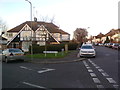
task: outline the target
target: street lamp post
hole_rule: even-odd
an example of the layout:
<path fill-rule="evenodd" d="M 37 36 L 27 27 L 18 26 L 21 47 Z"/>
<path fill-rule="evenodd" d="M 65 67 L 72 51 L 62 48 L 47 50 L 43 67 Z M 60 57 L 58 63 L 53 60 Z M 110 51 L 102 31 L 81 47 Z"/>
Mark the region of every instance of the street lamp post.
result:
<path fill-rule="evenodd" d="M 25 1 L 29 2 L 30 6 L 30 13 L 31 17 L 30 18 L 32 22 L 32 3 L 30 1 L 26 0 Z"/>
<path fill-rule="evenodd" d="M 45 52 L 48 50 L 47 49 L 47 41 L 46 43 L 47 34 L 45 34 Z M 45 58 L 46 56 L 46 52 L 45 54 Z"/>
<path fill-rule="evenodd" d="M 91 32 L 88 32 L 88 29 L 91 27 L 87 27 L 86 29 L 88 33 L 87 37 L 90 38 L 91 36 L 89 33 Z M 92 40 L 89 41 L 92 43 Z"/>
<path fill-rule="evenodd" d="M 26 0 L 25 1 L 29 2 L 30 6 L 30 13 L 31 25 L 31 61 L 32 59 L 33 52 L 32 47 L 32 3 L 30 1 Z"/>

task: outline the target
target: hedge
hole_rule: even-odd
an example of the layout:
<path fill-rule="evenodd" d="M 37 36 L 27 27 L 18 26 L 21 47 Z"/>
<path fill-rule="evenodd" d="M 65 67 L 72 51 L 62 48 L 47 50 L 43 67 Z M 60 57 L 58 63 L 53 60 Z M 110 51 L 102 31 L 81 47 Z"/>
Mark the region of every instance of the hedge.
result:
<path fill-rule="evenodd" d="M 68 43 L 68 50 L 76 50 L 78 45 L 77 43 Z"/>
<path fill-rule="evenodd" d="M 56 45 L 46 45 L 47 49 L 47 51 L 59 51 L 59 52 L 63 49 L 65 49 L 65 44 L 58 44 Z M 45 46 L 40 46 L 36 44 L 33 44 L 32 46 L 33 54 L 42 53 L 43 53 L 44 50 L 45 52 Z M 76 49 L 78 45 L 77 43 L 67 43 L 68 45 L 68 50 L 76 50 Z M 30 51 L 31 51 L 31 47 L 30 46 L 29 51 Z M 30 53 L 30 52 L 29 52 L 29 53 Z"/>

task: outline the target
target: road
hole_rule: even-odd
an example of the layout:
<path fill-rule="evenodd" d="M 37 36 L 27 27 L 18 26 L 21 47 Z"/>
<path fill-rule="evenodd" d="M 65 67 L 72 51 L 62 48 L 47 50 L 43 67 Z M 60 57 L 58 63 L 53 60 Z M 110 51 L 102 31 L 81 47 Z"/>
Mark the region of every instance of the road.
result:
<path fill-rule="evenodd" d="M 96 49 L 97 54 L 96 58 L 87 58 L 84 60 L 77 62 L 66 63 L 54 64 L 40 64 L 24 62 L 20 62 L 20 61 L 8 63 L 9 64 L 3 63 L 2 66 L 2 88 L 41 88 L 45 89 L 54 88 L 118 88 L 119 77 L 118 76 L 118 66 L 120 61 L 118 61 L 118 51 L 110 48 L 99 46 L 97 46 Z M 69 59 L 73 59 L 75 58 L 71 58 Z"/>

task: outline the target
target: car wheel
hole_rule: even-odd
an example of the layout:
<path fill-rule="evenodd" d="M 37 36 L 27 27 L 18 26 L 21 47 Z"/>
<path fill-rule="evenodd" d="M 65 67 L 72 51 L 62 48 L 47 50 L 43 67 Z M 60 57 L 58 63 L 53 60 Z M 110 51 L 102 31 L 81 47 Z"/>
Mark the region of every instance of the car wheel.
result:
<path fill-rule="evenodd" d="M 8 63 L 8 59 L 9 58 L 5 57 L 5 62 Z"/>

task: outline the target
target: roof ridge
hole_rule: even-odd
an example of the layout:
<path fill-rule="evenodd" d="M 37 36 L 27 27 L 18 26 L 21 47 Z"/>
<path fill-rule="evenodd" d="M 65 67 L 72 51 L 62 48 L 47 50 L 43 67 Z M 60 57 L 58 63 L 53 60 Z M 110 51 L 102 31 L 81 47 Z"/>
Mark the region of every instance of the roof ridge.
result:
<path fill-rule="evenodd" d="M 26 21 L 22 23 L 9 30 L 6 32 L 8 32 L 24 24 L 28 22 L 29 21 Z"/>
<path fill-rule="evenodd" d="M 61 29 L 56 25 L 53 23 L 49 22 L 45 22 L 37 21 L 38 22 L 33 21 L 27 21 L 23 22 L 22 24 L 20 24 L 13 28 L 7 31 L 8 32 L 19 32 L 22 28 L 22 26 L 23 28 L 26 23 L 30 28 L 31 26 L 31 22 L 32 22 L 32 30 L 34 31 L 38 30 L 36 29 L 40 27 L 37 25 L 42 25 L 46 27 L 44 28 L 47 28 L 50 33 L 54 32 L 58 32 L 64 34 L 70 34 L 66 32 Z"/>

